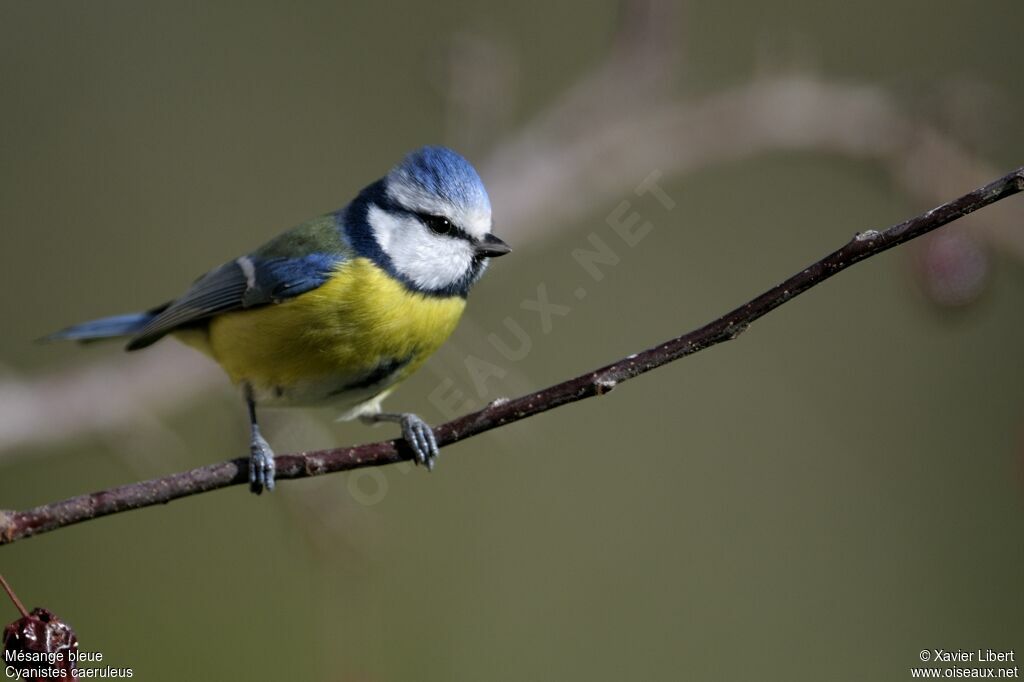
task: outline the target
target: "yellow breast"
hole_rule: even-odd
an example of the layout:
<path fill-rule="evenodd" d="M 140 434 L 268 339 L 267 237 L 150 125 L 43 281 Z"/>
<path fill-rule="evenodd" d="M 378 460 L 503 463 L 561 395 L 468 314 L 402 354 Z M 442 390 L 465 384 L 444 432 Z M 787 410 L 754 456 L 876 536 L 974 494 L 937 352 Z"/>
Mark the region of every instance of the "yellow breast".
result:
<path fill-rule="evenodd" d="M 265 401 L 293 404 L 314 403 L 351 393 L 355 402 L 362 401 L 409 375 L 451 335 L 464 309 L 466 301 L 460 297 L 438 298 L 412 292 L 364 257 L 343 262 L 327 282 L 316 289 L 281 303 L 217 316 L 211 320 L 208 336 L 209 353 L 221 364 L 234 382 L 249 382 Z M 398 368 L 382 385 L 364 385 L 389 367 Z"/>

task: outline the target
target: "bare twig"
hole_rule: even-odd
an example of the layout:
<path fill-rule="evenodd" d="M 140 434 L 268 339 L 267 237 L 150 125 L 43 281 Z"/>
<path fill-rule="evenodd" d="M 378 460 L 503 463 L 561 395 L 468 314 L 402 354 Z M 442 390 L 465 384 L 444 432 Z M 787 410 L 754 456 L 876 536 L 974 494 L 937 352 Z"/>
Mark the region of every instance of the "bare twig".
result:
<path fill-rule="evenodd" d="M 0 585 L 12 602 L 22 618 L 29 618 L 29 612 L 14 592 L 2 574 L 0 574 Z"/>
<path fill-rule="evenodd" d="M 870 230 L 855 236 L 850 242 L 743 305 L 696 330 L 606 366 L 517 399 L 494 401 L 483 409 L 435 428 L 438 444 L 446 445 L 572 402 L 611 391 L 617 384 L 719 343 L 736 338 L 755 320 L 855 263 L 913 239 L 975 211 L 1024 190 L 1024 166 L 968 194 L 883 231 Z M 247 460 L 243 458 L 210 465 L 149 481 L 135 483 L 42 506 L 22 512 L 0 512 L 0 545 L 16 540 L 102 516 L 167 502 L 175 499 L 247 482 Z M 301 478 L 371 466 L 378 466 L 411 459 L 411 452 L 403 441 L 392 440 L 351 447 L 277 456 L 278 479 Z"/>

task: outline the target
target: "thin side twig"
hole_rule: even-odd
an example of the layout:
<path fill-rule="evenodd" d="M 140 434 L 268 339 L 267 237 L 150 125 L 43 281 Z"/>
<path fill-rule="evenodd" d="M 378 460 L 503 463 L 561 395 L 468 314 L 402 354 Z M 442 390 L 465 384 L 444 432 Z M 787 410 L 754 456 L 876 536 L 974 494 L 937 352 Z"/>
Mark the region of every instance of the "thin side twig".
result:
<path fill-rule="evenodd" d="M 22 618 L 28 618 L 30 615 L 28 611 L 13 590 L 2 574 L 0 574 L 0 588 L 2 588 L 12 602 Z"/>
<path fill-rule="evenodd" d="M 539 391 L 511 400 L 495 401 L 483 409 L 436 427 L 435 432 L 439 445 L 447 445 L 484 432 L 589 397 L 606 393 L 622 382 L 722 342 L 734 339 L 756 320 L 810 288 L 858 262 L 909 241 L 975 211 L 1024 190 L 1024 166 L 972 192 L 883 231 L 870 230 L 860 233 L 847 244 L 734 310 L 697 329 L 655 347 Z M 183 497 L 248 482 L 247 458 L 239 458 L 160 478 L 67 499 L 20 512 L 0 512 L 0 544 L 8 544 L 16 540 L 107 515 L 168 502 Z M 277 456 L 277 479 L 295 479 L 372 466 L 390 464 L 413 458 L 404 441 L 391 440 L 357 446 Z"/>

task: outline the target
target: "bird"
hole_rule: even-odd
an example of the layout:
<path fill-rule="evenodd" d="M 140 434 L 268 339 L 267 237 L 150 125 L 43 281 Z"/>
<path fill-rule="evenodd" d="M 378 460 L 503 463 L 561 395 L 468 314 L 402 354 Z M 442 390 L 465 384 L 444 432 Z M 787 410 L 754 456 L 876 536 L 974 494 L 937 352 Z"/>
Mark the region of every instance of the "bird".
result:
<path fill-rule="evenodd" d="M 345 206 L 289 229 L 248 254 L 228 261 L 201 276 L 179 297 L 143 312 L 106 317 L 67 327 L 43 339 L 86 342 L 116 338 L 127 339 L 126 351 L 139 351 L 169 335 L 213 358 L 240 389 L 248 411 L 250 431 L 249 482 L 252 493 L 275 489 L 274 452 L 259 430 L 257 408 L 332 405 L 341 410 L 340 419 L 398 423 L 416 462 L 432 471 L 439 453 L 432 428 L 413 412 L 384 412 L 380 403 L 448 339 L 462 316 L 470 290 L 485 272 L 490 260 L 511 252 L 509 245 L 493 233 L 492 209 L 484 183 L 468 160 L 444 146 L 425 146 L 409 153 L 383 177 L 365 187 Z"/>

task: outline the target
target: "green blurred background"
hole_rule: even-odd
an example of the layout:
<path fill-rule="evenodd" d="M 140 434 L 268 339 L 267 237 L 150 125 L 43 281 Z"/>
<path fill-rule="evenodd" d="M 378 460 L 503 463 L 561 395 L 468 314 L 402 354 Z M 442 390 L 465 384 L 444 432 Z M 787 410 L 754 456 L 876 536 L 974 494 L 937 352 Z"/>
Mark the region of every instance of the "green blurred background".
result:
<path fill-rule="evenodd" d="M 737 340 L 630 382 L 609 396 L 558 410 L 447 448 L 434 475 L 407 466 L 284 484 L 259 500 L 240 487 L 75 526 L 0 549 L 0 570 L 30 606 L 46 606 L 74 625 L 83 646 L 144 680 L 906 679 L 922 648 L 1022 648 L 1024 393 L 1024 270 L 1018 250 L 980 242 L 986 284 L 962 306 L 929 298 L 909 247 L 873 258 L 773 313 Z M 76 320 L 147 307 L 179 292 L 194 276 L 302 220 L 336 208 L 416 145 L 447 142 L 470 156 L 490 183 L 488 158 L 609 58 L 629 7 L 578 0 L 560 3 L 0 3 L 0 268 L 3 284 L 0 372 L 9 407 L 34 386 L 121 357 L 118 346 L 39 346 L 30 340 Z M 625 189 L 609 192 L 569 222 L 509 224 L 494 188 L 497 231 L 516 251 L 495 264 L 471 297 L 467 319 L 447 348 L 388 402 L 439 423 L 445 416 L 431 392 L 459 390 L 474 404 L 556 382 L 701 325 L 837 247 L 857 231 L 889 225 L 930 207 L 880 163 L 825 149 L 780 150 L 680 173 L 661 167 L 674 210 Z M 666 8 L 659 29 L 674 51 L 666 77 L 674 99 L 695 101 L 769 70 L 811 72 L 823 80 L 874 87 L 1000 173 L 1024 163 L 1019 2 L 795 3 L 692 2 Z M 214 379 L 185 402 L 63 440 L 0 450 L 0 508 L 16 509 L 241 455 L 246 444 L 243 409 L 226 380 Z M 392 431 L 331 422 L 329 411 L 273 413 L 268 436 L 279 452 L 392 436 Z M 622 260 L 593 283 L 570 255 L 593 233 L 614 245 Z M 655 227 L 632 249 L 617 241 L 605 218 L 624 199 Z M 520 307 L 540 286 L 572 310 L 545 333 L 536 314 Z M 513 363 L 485 341 L 494 332 L 511 344 L 507 316 L 529 333 L 531 351 Z M 633 92 L 607 92 L 609 105 L 640 112 L 646 103 Z M 86 401 L 104 401 L 121 388 L 100 378 Z M 496 373 L 479 395 L 466 362 Z M 160 361 L 204 361 L 153 348 Z"/>

